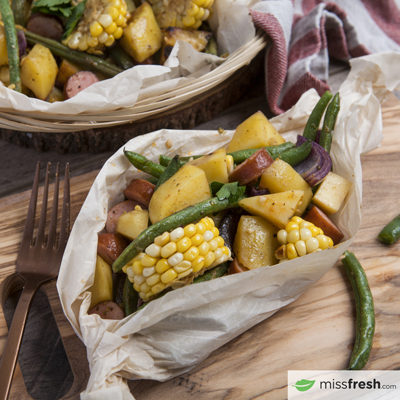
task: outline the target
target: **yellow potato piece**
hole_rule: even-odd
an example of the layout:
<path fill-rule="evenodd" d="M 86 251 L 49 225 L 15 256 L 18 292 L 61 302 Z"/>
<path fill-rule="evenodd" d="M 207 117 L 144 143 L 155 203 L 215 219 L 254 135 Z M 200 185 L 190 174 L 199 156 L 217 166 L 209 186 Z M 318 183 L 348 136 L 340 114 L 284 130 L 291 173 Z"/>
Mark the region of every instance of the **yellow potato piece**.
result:
<path fill-rule="evenodd" d="M 117 221 L 116 232 L 122 235 L 131 240 L 133 240 L 138 237 L 140 233 L 148 227 L 149 213 L 147 210 L 133 210 L 120 216 Z"/>
<path fill-rule="evenodd" d="M 0 66 L 7 64 L 8 64 L 8 56 L 6 40 L 5 33 L 5 29 L 3 25 L 0 25 Z"/>
<path fill-rule="evenodd" d="M 284 192 L 292 190 L 300 190 L 304 192 L 304 196 L 301 203 L 298 207 L 298 211 L 294 214 L 299 216 L 303 214 L 305 210 L 310 203 L 312 198 L 312 192 L 311 188 L 305 180 L 289 164 L 282 160 L 276 159 L 272 165 L 262 174 L 259 186 L 264 189 L 268 188 L 271 193 L 275 193 Z"/>
<path fill-rule="evenodd" d="M 111 267 L 99 256 L 97 256 L 95 272 L 94 281 L 93 285 L 89 289 L 92 295 L 90 308 L 103 301 L 112 300 L 113 296 L 113 292 L 112 273 Z"/>
<path fill-rule="evenodd" d="M 262 217 L 269 221 L 280 229 L 283 229 L 289 221 L 295 214 L 304 195 L 304 192 L 300 190 L 293 190 L 284 192 L 260 196 L 248 197 L 238 202 L 240 206 L 251 214 Z"/>
<path fill-rule="evenodd" d="M 263 218 L 256 216 L 241 216 L 235 237 L 233 249 L 236 256 L 241 264 L 250 269 L 253 269 L 269 265 L 273 265 L 278 262 L 275 256 L 275 251 L 279 244 L 276 238 L 277 228 L 272 224 Z"/>
<path fill-rule="evenodd" d="M 276 145 L 286 142 L 261 111 L 258 111 L 247 119 L 237 127 L 233 137 L 227 148 L 227 153 L 229 153 L 244 149 L 257 148 Z"/>
<path fill-rule="evenodd" d="M 47 98 L 53 88 L 58 71 L 57 65 L 51 51 L 47 48 L 39 44 L 36 44 L 29 53 L 21 62 L 21 80 L 22 84 L 31 90 L 37 98 L 44 100 Z"/>
<path fill-rule="evenodd" d="M 340 176 L 332 172 L 329 172 L 320 185 L 312 200 L 313 203 L 328 215 L 334 214 L 338 211 L 351 187 L 352 183 Z"/>

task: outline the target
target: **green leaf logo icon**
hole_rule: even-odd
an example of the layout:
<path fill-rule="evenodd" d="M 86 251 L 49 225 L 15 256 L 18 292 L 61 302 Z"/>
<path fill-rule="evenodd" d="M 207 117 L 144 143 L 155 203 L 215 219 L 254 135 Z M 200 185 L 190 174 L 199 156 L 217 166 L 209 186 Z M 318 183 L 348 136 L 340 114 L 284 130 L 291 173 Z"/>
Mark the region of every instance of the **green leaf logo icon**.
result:
<path fill-rule="evenodd" d="M 308 390 L 314 385 L 315 381 L 316 380 L 307 380 L 303 379 L 301 380 L 296 382 L 296 384 L 291 386 L 297 387 L 296 388 L 297 390 L 303 392 Z"/>

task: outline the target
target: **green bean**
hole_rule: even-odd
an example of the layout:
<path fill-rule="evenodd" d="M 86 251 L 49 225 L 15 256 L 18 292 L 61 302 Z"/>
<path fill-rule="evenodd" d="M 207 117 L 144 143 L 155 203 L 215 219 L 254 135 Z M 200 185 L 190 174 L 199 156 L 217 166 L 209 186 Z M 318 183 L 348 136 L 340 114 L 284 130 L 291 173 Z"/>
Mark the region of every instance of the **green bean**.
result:
<path fill-rule="evenodd" d="M 326 111 L 324 120 L 320 135 L 319 143 L 329 154 L 330 152 L 331 145 L 332 139 L 332 132 L 334 129 L 340 108 L 340 100 L 339 93 L 336 93 L 332 100 L 329 104 Z"/>
<path fill-rule="evenodd" d="M 291 142 L 285 142 L 275 146 L 264 147 L 269 153 L 274 160 L 281 154 L 285 151 L 294 148 L 296 145 Z M 228 153 L 228 155 L 231 155 L 235 164 L 239 164 L 243 162 L 260 149 L 259 147 L 254 149 L 250 149 L 240 150 L 232 153 Z"/>
<path fill-rule="evenodd" d="M 392 244 L 396 242 L 400 237 L 400 215 L 398 215 L 382 229 L 378 236 L 379 239 L 388 244 Z"/>
<path fill-rule="evenodd" d="M 17 34 L 15 26 L 14 18 L 12 10 L 10 4 L 8 0 L 0 0 L 0 11 L 4 25 L 8 58 L 9 69 L 10 79 L 10 86 L 15 85 L 14 90 L 21 93 L 21 82 L 20 67 L 19 48 Z"/>
<path fill-rule="evenodd" d="M 159 158 L 160 165 L 167 167 L 170 162 L 172 159 L 173 158 L 164 155 L 160 155 Z M 191 158 L 196 159 L 204 156 L 202 155 L 197 155 L 199 156 L 187 157 L 180 157 L 179 160 L 182 166 L 188 162 Z"/>
<path fill-rule="evenodd" d="M 123 307 L 125 312 L 125 316 L 127 316 L 133 313 L 137 310 L 138 296 L 138 294 L 133 287 L 133 283 L 131 283 L 127 275 L 126 277 L 123 290 Z"/>
<path fill-rule="evenodd" d="M 25 27 L 26 23 L 27 8 L 26 1 L 24 0 L 12 0 L 11 5 L 15 21 L 15 24 Z"/>
<path fill-rule="evenodd" d="M 230 203 L 229 197 L 221 200 L 216 197 L 210 199 L 188 207 L 165 218 L 150 226 L 140 233 L 138 237 L 128 245 L 125 249 L 113 264 L 112 268 L 114 272 L 118 272 L 131 260 L 141 252 L 154 241 L 155 238 L 167 231 L 171 231 L 177 227 L 186 225 L 196 221 L 205 216 L 214 213 L 230 208 L 238 207 L 238 202 L 244 197 L 239 197 L 236 202 Z"/>
<path fill-rule="evenodd" d="M 311 151 L 312 147 L 312 140 L 308 140 L 299 146 L 286 151 L 279 155 L 278 158 L 279 158 L 292 166 L 294 166 L 302 161 L 306 158 L 307 158 Z"/>
<path fill-rule="evenodd" d="M 369 286 L 367 277 L 361 265 L 353 253 L 346 251 L 342 260 L 344 266 L 354 292 L 356 307 L 357 318 L 356 325 L 356 338 L 348 369 L 351 370 L 360 370 L 365 366 L 369 358 L 372 346 L 375 328 L 375 319 L 373 297 Z"/>
<path fill-rule="evenodd" d="M 151 175 L 159 179 L 165 169 L 165 167 L 159 164 L 153 162 L 149 160 L 145 157 L 137 153 L 125 150 L 124 151 L 125 155 L 132 165 L 133 165 L 138 169 Z"/>
<path fill-rule="evenodd" d="M 179 161 L 179 156 L 177 155 L 172 158 L 172 159 L 164 171 L 161 175 L 156 185 L 155 190 L 157 190 L 159 186 L 173 176 L 182 166 L 180 162 Z"/>
<path fill-rule="evenodd" d="M 220 264 L 213 268 L 207 271 L 202 275 L 195 278 L 194 277 L 193 283 L 199 283 L 215 279 L 220 277 L 224 275 L 228 269 L 230 262 L 227 262 Z"/>
<path fill-rule="evenodd" d="M 135 66 L 135 64 L 132 59 L 122 48 L 120 44 L 116 41 L 114 45 L 109 47 L 108 50 L 110 54 L 113 59 L 118 65 L 121 68 L 125 70 L 129 69 Z"/>
<path fill-rule="evenodd" d="M 315 141 L 317 131 L 318 131 L 321 120 L 327 106 L 332 97 L 332 92 L 326 91 L 320 99 L 312 111 L 307 121 L 306 125 L 304 129 L 303 136 L 310 140 Z"/>
<path fill-rule="evenodd" d="M 152 176 L 144 179 L 151 183 L 155 185 L 157 184 L 158 180 L 158 178 Z"/>

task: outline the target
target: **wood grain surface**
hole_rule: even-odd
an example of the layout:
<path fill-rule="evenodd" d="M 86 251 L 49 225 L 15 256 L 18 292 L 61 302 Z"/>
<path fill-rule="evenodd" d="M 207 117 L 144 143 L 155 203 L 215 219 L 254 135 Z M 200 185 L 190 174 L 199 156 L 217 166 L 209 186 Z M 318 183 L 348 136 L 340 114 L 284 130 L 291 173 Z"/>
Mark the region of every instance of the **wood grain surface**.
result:
<path fill-rule="evenodd" d="M 355 311 L 351 288 L 339 261 L 326 275 L 296 301 L 217 350 L 189 373 L 162 383 L 154 381 L 133 381 L 129 383 L 132 393 L 137 400 L 199 399 L 203 400 L 230 399 L 238 400 L 259 399 L 275 400 L 287 398 L 287 370 L 345 369 L 348 364 L 355 336 Z M 399 133 L 400 117 L 400 102 L 392 96 L 383 108 L 384 138 L 381 147 L 362 157 L 363 177 L 363 223 L 350 249 L 355 253 L 366 271 L 374 297 L 376 312 L 376 330 L 372 352 L 366 368 L 371 370 L 400 369 L 400 243 L 388 247 L 375 238 L 384 225 L 399 213 L 398 200 L 400 196 L 400 137 Z M 20 241 L 30 193 L 29 191 L 0 200 L 0 282 L 16 270 L 14 265 Z M 88 374 L 85 349 L 62 314 L 54 284 L 45 286 L 75 378 L 74 383 L 67 398 L 78 398 L 78 393 L 84 389 Z M 97 173 L 90 173 L 71 179 L 73 214 L 75 218 Z M 10 399 L 29 398 L 25 390 L 20 370 L 17 370 Z M 0 310 L 0 354 L 4 346 L 7 330 L 3 315 Z"/>

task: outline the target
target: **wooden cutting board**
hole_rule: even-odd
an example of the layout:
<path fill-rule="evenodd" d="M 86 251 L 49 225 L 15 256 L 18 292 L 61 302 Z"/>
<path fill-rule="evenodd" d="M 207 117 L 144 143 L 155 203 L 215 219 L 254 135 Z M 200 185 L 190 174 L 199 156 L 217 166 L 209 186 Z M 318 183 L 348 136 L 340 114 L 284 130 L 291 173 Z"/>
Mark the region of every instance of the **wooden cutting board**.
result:
<path fill-rule="evenodd" d="M 154 381 L 130 381 L 131 391 L 137 400 L 171 400 L 188 398 L 205 400 L 224 399 L 287 399 L 287 370 L 345 369 L 348 364 L 355 336 L 355 311 L 351 288 L 339 261 L 326 275 L 296 301 L 217 350 L 191 372 L 162 383 Z M 376 330 L 372 352 L 366 368 L 371 370 L 400 369 L 400 242 L 388 247 L 375 239 L 382 227 L 399 213 L 400 182 L 400 103 L 393 95 L 383 107 L 384 138 L 381 147 L 362 157 L 363 177 L 363 222 L 351 248 L 361 262 L 368 276 L 375 302 L 376 316 Z M 15 270 L 14 264 L 20 241 L 30 193 L 26 192 L 0 200 L 0 282 Z M 78 393 L 84 390 L 88 377 L 88 371 L 85 348 L 75 335 L 62 313 L 53 282 L 45 287 L 75 376 L 74 384 L 66 398 L 78 398 Z M 73 179 L 71 183 L 73 208 L 72 215 L 76 217 L 97 173 L 91 173 Z M 10 398 L 21 399 L 27 398 L 21 374 L 17 369 Z M 7 331 L 2 312 L 0 315 L 0 353 L 4 345 Z"/>

